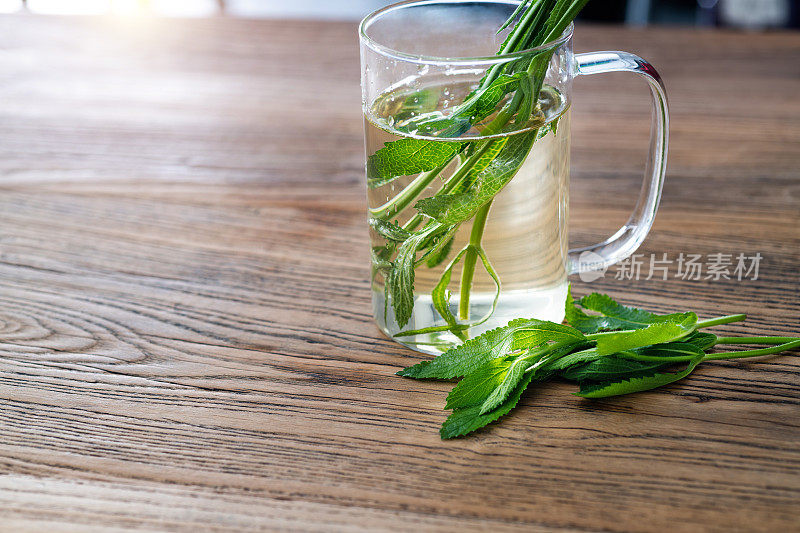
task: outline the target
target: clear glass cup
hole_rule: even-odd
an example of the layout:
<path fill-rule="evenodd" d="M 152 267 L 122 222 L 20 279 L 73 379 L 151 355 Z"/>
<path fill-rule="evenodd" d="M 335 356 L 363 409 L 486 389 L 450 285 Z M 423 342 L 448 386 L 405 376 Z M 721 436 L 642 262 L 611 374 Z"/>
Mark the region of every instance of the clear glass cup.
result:
<path fill-rule="evenodd" d="M 505 55 L 496 54 L 511 28 L 496 32 L 519 4 L 508 0 L 465 2 L 441 0 L 411 0 L 387 7 L 366 17 L 360 25 L 362 97 L 366 139 L 368 207 L 372 253 L 373 316 L 383 333 L 416 350 L 436 355 L 465 339 L 523 317 L 562 322 L 569 275 L 603 269 L 631 255 L 647 236 L 658 206 L 666 167 L 668 136 L 668 115 L 665 89 L 656 70 L 640 57 L 624 52 L 572 53 L 572 25 L 559 38 L 538 48 Z M 582 249 L 569 249 L 567 236 L 571 90 L 573 77 L 620 71 L 636 73 L 648 82 L 652 95 L 654 114 L 649 157 L 639 201 L 627 223 L 604 242 Z M 525 96 L 539 93 L 536 104 Z M 501 97 L 485 96 L 490 89 Z"/>

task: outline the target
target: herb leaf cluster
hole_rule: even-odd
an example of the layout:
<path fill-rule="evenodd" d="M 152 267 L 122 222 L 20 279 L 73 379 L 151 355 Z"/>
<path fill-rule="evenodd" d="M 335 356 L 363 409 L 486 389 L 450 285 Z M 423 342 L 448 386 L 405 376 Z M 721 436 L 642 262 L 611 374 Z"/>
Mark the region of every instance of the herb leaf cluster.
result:
<path fill-rule="evenodd" d="M 553 48 L 496 65 L 488 70 L 473 92 L 446 116 L 434 112 L 437 95 L 429 89 L 420 90 L 411 109 L 404 108 L 394 119 L 394 130 L 414 136 L 389 142 L 367 158 L 367 179 L 369 188 L 380 188 L 404 176 L 417 176 L 383 205 L 370 209 L 370 226 L 386 243 L 373 249 L 373 279 L 379 273 L 384 279 L 385 314 L 391 308 L 399 328 L 407 326 L 413 313 L 415 270 L 423 264 L 432 269 L 442 265 L 450 255 L 454 257 L 442 272 L 433 295 L 434 306 L 446 325 L 401 332 L 400 337 L 448 330 L 463 340 L 468 329 L 486 321 L 492 315 L 470 320 L 470 296 L 475 270 L 480 265 L 494 281 L 499 297 L 500 280 L 482 246 L 482 235 L 493 199 L 513 179 L 537 140 L 556 129 L 556 121 L 513 135 L 499 135 L 525 129 L 534 116 L 542 113 L 538 103 Z M 565 30 L 588 0 L 525 0 L 498 32 L 514 24 L 497 54 L 507 54 L 535 48 L 556 40 Z M 459 263 L 461 267 L 458 317 L 450 311 L 450 284 L 453 270 Z M 452 250 L 453 235 L 469 220 L 473 223 L 469 243 L 460 250 Z M 433 196 L 420 197 L 447 170 L 453 171 Z M 463 134 L 476 127 L 482 136 L 476 140 L 464 140 Z M 405 214 L 407 209 L 416 210 L 410 218 Z"/>
<path fill-rule="evenodd" d="M 800 347 L 800 337 L 720 337 L 700 330 L 708 327 L 744 320 L 745 315 L 733 315 L 702 321 L 692 312 L 659 315 L 619 304 L 606 294 L 593 293 L 574 302 L 570 292 L 565 303 L 567 325 L 533 319 L 518 319 L 466 341 L 430 361 L 423 361 L 398 372 L 401 376 L 418 379 L 460 380 L 447 397 L 445 408 L 453 411 L 439 430 L 443 439 L 463 436 L 496 420 L 512 410 L 531 383 L 559 378 L 578 383 L 579 390 L 576 395 L 586 398 L 604 398 L 649 390 L 673 383 L 687 377 L 704 361 L 762 356 Z M 731 352 L 713 352 L 714 346 L 728 344 L 769 344 L 768 348 L 754 349 Z"/>

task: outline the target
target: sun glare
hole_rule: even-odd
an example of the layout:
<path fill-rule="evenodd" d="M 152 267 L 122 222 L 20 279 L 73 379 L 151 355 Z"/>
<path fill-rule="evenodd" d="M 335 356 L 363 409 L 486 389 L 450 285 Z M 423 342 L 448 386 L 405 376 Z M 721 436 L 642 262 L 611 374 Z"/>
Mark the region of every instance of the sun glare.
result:
<path fill-rule="evenodd" d="M 20 10 L 22 6 L 21 0 L 0 0 L 0 13 L 12 13 L 16 12 Z"/>
<path fill-rule="evenodd" d="M 218 4 L 216 0 L 28 0 L 27 6 L 30 11 L 34 13 L 58 15 L 106 15 L 131 16 L 154 15 L 172 17 L 199 17 L 210 16 L 218 13 Z M 22 8 L 22 0 L 0 0 L 0 12 L 16 12 Z"/>

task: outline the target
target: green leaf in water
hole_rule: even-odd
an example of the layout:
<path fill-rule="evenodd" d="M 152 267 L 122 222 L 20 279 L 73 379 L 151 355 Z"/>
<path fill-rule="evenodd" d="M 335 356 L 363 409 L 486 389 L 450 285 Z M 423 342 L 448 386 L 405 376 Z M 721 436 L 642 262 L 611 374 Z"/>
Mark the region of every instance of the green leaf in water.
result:
<path fill-rule="evenodd" d="M 399 111 L 391 115 L 397 127 L 398 124 L 421 115 L 435 111 L 441 98 L 442 88 L 438 86 L 433 87 L 427 87 L 413 92 L 407 95 L 398 107 Z"/>
<path fill-rule="evenodd" d="M 451 294 L 448 289 L 454 267 L 459 261 L 473 246 L 468 244 L 451 262 L 443 273 L 439 281 L 432 291 L 431 296 L 434 307 L 446 322 L 446 325 L 429 327 L 415 330 L 403 331 L 394 335 L 395 338 L 412 336 L 447 331 L 451 332 L 463 340 L 467 338 L 463 332 L 485 322 L 494 314 L 499 300 L 501 288 L 500 281 L 498 276 L 482 249 L 477 248 L 477 253 L 488 275 L 495 282 L 495 296 L 491 308 L 487 314 L 477 321 L 462 323 L 458 323 L 456 317 L 452 314 L 449 303 Z"/>
<path fill-rule="evenodd" d="M 369 225 L 382 237 L 388 241 L 397 242 L 403 242 L 410 238 L 412 233 L 404 229 L 397 224 L 378 218 L 371 217 L 369 220 Z"/>
<path fill-rule="evenodd" d="M 450 237 L 437 250 L 426 258 L 426 266 L 429 268 L 435 268 L 445 261 L 449 255 L 451 251 L 454 240 L 454 237 Z"/>
<path fill-rule="evenodd" d="M 401 176 L 411 175 L 436 169 L 449 162 L 462 148 L 465 143 L 455 142 L 438 142 L 429 140 L 413 138 L 404 138 L 387 143 L 368 158 L 367 167 L 367 176 L 369 188 L 376 188 L 386 184 Z"/>
<path fill-rule="evenodd" d="M 472 218 L 481 207 L 488 202 L 508 184 L 524 161 L 532 146 L 537 132 L 533 131 L 513 136 L 509 138 L 505 147 L 483 170 L 474 177 L 474 182 L 469 192 L 441 196 L 434 203 L 421 200 L 416 205 L 417 209 L 445 225 L 458 224 Z"/>
<path fill-rule="evenodd" d="M 386 277 L 386 283 L 391 299 L 397 324 L 403 327 L 410 319 L 414 305 L 414 290 L 416 254 L 421 244 L 434 233 L 442 230 L 438 224 L 431 224 L 419 232 L 413 234 L 400 245 L 391 270 Z"/>

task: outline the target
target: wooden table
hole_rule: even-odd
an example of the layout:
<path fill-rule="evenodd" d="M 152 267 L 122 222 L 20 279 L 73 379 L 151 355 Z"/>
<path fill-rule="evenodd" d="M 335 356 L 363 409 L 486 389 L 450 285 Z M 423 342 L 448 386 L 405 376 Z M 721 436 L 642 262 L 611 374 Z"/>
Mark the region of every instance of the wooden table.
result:
<path fill-rule="evenodd" d="M 554 382 L 531 393 L 505 421 L 464 440 L 441 442 L 438 436 L 447 384 L 416 382 L 393 375 L 419 356 L 379 335 L 370 318 L 357 43 L 354 24 L 225 20 L 115 20 L 8 16 L 0 19 L 0 468 L 0 530 L 9 531 L 169 530 L 180 531 L 300 530 L 305 531 L 796 531 L 800 525 L 800 358 L 795 354 L 760 363 L 708 363 L 691 378 L 659 391 L 589 403 L 571 395 L 572 385 Z M 579 27 L 575 50 L 627 49 L 657 64 L 670 90 L 673 118 L 670 168 L 658 221 L 640 253 L 763 254 L 758 280 L 704 280 L 660 279 L 575 281 L 575 292 L 604 291 L 655 311 L 696 310 L 702 317 L 746 311 L 752 319 L 721 331 L 750 335 L 800 333 L 800 34 L 758 34 Z M 623 223 L 636 197 L 649 129 L 645 87 L 627 76 L 577 80 L 574 120 L 572 233 L 575 243 L 594 242 Z"/>

